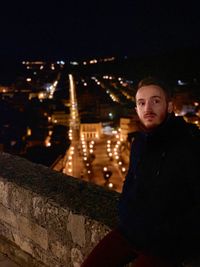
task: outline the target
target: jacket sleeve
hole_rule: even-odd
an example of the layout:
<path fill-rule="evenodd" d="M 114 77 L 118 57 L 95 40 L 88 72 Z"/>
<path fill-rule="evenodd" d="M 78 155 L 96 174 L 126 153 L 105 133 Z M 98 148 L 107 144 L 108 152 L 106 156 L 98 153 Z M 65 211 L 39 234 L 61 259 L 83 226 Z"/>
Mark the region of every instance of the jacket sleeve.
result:
<path fill-rule="evenodd" d="M 200 225 L 200 166 L 200 142 L 197 142 L 193 148 L 188 151 L 189 154 L 188 157 L 186 164 L 186 172 L 188 183 L 188 191 L 189 199 L 188 201 L 190 205 L 185 211 L 183 222 L 184 222 L 183 226 L 186 234 L 187 233 L 190 235 L 196 236 L 198 233 L 199 237 L 199 242 L 200 240 L 200 233 L 199 229 Z M 199 138 L 198 141 L 200 141 Z"/>
<path fill-rule="evenodd" d="M 123 220 L 124 216 L 126 216 L 127 210 L 127 203 L 129 199 L 129 195 L 132 187 L 133 186 L 134 168 L 134 159 L 135 155 L 134 150 L 134 141 L 131 146 L 131 148 L 129 160 L 129 168 L 126 176 L 125 179 L 121 195 L 120 196 L 118 208 L 119 217 L 120 221 Z"/>
<path fill-rule="evenodd" d="M 160 231 L 168 235 L 168 238 L 173 236 L 173 243 L 178 245 L 176 249 L 180 248 L 180 252 L 190 257 L 194 257 L 199 254 L 200 250 L 199 243 L 200 245 L 200 167 L 200 158 L 199 156 L 200 150 L 199 142 L 198 142 L 190 146 L 186 145 L 185 148 L 185 155 L 182 155 L 184 165 L 181 171 L 182 175 L 182 180 L 186 182 L 182 183 L 185 194 L 181 199 L 183 200 L 178 200 L 180 207 L 174 215 L 165 225 L 161 225 Z"/>

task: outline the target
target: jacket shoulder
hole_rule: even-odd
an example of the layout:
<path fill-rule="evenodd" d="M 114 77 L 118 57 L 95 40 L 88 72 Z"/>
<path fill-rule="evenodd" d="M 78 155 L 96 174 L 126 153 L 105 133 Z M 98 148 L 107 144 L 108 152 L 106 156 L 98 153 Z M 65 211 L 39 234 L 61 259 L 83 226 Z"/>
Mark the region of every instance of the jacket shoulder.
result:
<path fill-rule="evenodd" d="M 191 123 L 187 123 L 188 125 L 187 124 L 188 128 L 188 131 L 191 137 L 195 139 L 199 139 L 200 141 L 200 130 L 196 125 Z"/>

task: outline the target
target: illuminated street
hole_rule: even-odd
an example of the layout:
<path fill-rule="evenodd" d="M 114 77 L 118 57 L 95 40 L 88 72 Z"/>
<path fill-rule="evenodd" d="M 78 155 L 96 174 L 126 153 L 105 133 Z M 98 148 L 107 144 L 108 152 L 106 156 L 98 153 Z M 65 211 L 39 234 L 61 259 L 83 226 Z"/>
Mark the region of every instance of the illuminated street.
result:
<path fill-rule="evenodd" d="M 82 136 L 80 136 L 80 126 L 78 106 L 76 95 L 76 89 L 74 79 L 70 73 L 69 77 L 70 81 L 70 104 L 71 108 L 70 117 L 70 124 L 69 137 L 71 141 L 71 145 L 66 152 L 63 162 L 63 173 L 103 186 L 105 186 L 111 189 L 116 191 L 121 192 L 122 187 L 127 166 L 122 166 L 118 152 L 118 148 L 120 143 L 119 139 L 119 135 L 116 134 L 116 132 L 108 135 L 102 133 L 99 137 L 92 140 L 87 140 Z"/>
<path fill-rule="evenodd" d="M 90 164 L 88 168 L 84 161 L 84 157 L 78 148 L 78 143 L 76 149 L 71 146 L 66 154 L 65 163 L 65 167 L 63 171 L 65 173 L 84 180 L 95 183 L 99 185 L 104 186 L 106 181 L 104 177 L 104 168 L 105 168 L 112 173 L 109 179 L 110 185 L 110 189 L 113 189 L 119 192 L 121 191 L 124 178 L 124 174 L 119 170 L 121 169 L 119 164 L 117 164 L 117 161 L 109 157 L 107 151 L 107 140 L 111 140 L 107 136 L 103 136 L 100 140 L 94 142 L 94 160 Z M 109 182 L 108 184 L 107 186 L 109 186 Z"/>

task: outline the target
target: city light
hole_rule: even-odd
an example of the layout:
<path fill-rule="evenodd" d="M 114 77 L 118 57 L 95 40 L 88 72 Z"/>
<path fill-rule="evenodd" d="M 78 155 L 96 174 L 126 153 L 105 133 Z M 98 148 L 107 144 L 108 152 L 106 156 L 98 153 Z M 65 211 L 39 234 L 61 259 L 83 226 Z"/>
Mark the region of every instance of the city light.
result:
<path fill-rule="evenodd" d="M 109 182 L 108 185 L 109 188 L 113 188 L 113 183 Z"/>

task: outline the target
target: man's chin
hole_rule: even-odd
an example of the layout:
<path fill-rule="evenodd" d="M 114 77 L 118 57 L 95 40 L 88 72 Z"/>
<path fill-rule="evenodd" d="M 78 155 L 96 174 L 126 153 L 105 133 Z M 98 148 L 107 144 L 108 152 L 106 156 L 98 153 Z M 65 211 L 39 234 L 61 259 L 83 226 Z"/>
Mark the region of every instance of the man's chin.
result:
<path fill-rule="evenodd" d="M 153 129 L 157 128 L 158 125 L 154 123 L 146 123 L 144 124 L 143 124 L 146 130 L 148 131 L 155 130 Z"/>

